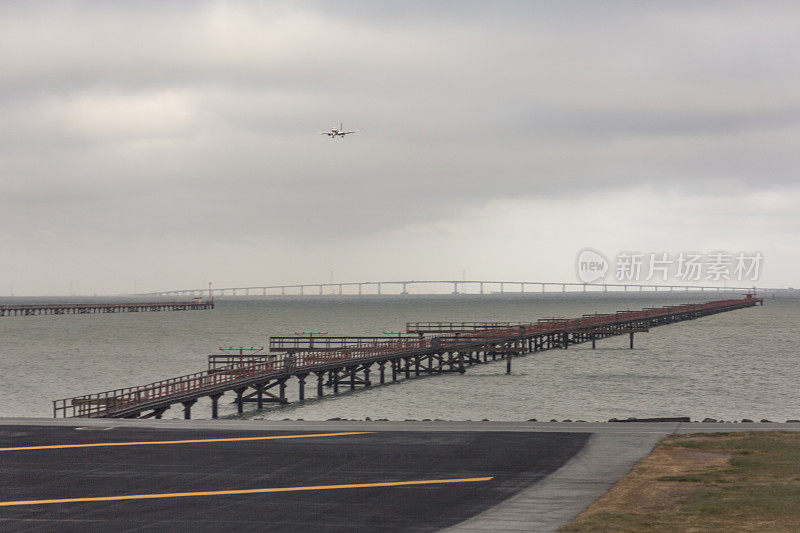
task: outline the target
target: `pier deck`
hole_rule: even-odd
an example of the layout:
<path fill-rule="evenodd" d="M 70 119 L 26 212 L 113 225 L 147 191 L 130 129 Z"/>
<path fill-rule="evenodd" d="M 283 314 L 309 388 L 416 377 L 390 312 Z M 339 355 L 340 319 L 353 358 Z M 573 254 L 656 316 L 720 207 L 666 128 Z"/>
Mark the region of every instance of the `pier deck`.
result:
<path fill-rule="evenodd" d="M 377 365 L 380 383 L 430 374 L 449 372 L 464 373 L 467 367 L 504 358 L 509 373 L 513 357 L 555 348 L 567 349 L 571 345 L 590 341 L 594 348 L 596 340 L 628 333 L 632 349 L 634 334 L 658 326 L 763 304 L 761 299 L 749 295 L 742 299 L 716 301 L 586 316 L 570 319 L 554 317 L 531 323 L 475 330 L 474 323 L 442 322 L 434 324 L 438 331 L 447 331 L 449 335 L 382 341 L 365 346 L 266 355 L 257 362 L 249 364 L 238 363 L 143 385 L 53 401 L 53 417 L 85 417 L 160 418 L 173 404 L 182 404 L 185 418 L 191 418 L 191 408 L 200 397 L 209 397 L 212 401 L 212 418 L 218 417 L 218 401 L 223 394 L 232 391 L 236 394 L 237 409 L 242 414 L 244 402 L 255 402 L 261 409 L 266 402 L 287 403 L 285 392 L 287 380 L 298 379 L 299 401 L 305 400 L 305 384 L 308 377 L 315 376 L 317 397 L 323 396 L 326 385 L 337 395 L 341 386 L 369 388 L 373 383 L 373 367 Z M 409 329 L 419 331 L 419 323 L 414 323 Z"/>

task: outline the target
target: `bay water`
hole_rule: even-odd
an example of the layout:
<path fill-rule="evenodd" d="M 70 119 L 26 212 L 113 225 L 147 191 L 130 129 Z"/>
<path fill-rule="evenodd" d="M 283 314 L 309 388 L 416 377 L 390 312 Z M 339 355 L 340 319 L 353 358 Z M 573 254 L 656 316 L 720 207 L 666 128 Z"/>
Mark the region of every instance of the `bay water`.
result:
<path fill-rule="evenodd" d="M 604 421 L 610 418 L 688 416 L 698 421 L 708 417 L 721 420 L 800 419 L 800 299 L 768 299 L 764 305 L 655 328 L 635 336 L 635 349 L 629 350 L 627 335 L 598 341 L 595 351 L 589 343 L 514 358 L 511 375 L 506 375 L 504 361 L 468 368 L 467 373 L 428 376 L 333 396 L 329 388 L 323 400 L 316 399 L 315 381 L 308 380 L 305 403 L 296 402 L 297 380 L 291 379 L 287 390 L 292 404 L 256 410 L 254 404 L 247 404 L 245 417 L 267 419 L 303 419 L 476 420 L 516 421 L 534 419 Z M 207 356 L 222 347 L 267 347 L 269 336 L 325 332 L 331 335 L 378 335 L 403 331 L 406 320 L 491 320 L 530 321 L 549 316 L 577 317 L 585 314 L 725 298 L 708 293 L 685 295 L 493 295 L 229 298 L 218 300 L 215 310 L 84 315 L 0 317 L 0 417 L 52 417 L 52 400 L 140 384 L 207 369 Z M 236 417 L 232 392 L 220 400 L 220 416 Z M 210 418 L 210 401 L 203 399 L 192 408 L 192 418 Z M 182 410 L 178 404 L 165 413 L 165 418 L 182 418 Z"/>

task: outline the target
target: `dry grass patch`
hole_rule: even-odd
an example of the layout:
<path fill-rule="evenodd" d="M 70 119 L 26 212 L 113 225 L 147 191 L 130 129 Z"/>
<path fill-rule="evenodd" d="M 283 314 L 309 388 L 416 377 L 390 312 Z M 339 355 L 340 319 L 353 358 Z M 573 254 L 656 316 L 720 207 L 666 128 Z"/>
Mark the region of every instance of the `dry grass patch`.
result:
<path fill-rule="evenodd" d="M 674 503 L 695 488 L 682 481 L 667 481 L 666 478 L 692 477 L 710 470 L 717 470 L 725 467 L 728 454 L 717 453 L 706 455 L 684 449 L 661 446 L 657 448 L 633 468 L 631 472 L 595 503 L 590 509 L 596 512 L 625 513 L 635 508 L 643 512 L 648 512 L 670 508 Z M 663 479 L 659 484 L 652 481 Z"/>
<path fill-rule="evenodd" d="M 776 431 L 672 436 L 660 442 L 652 453 L 643 459 L 606 494 L 564 529 L 568 531 L 771 531 L 800 531 L 800 434 Z"/>

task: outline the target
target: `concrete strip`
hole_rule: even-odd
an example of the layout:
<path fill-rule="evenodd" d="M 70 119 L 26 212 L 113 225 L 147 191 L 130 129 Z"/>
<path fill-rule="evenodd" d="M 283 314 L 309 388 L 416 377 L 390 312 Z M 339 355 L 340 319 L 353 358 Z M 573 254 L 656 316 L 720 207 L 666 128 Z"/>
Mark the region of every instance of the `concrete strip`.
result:
<path fill-rule="evenodd" d="M 664 435 L 677 429 L 677 424 L 665 424 L 663 433 L 648 432 L 638 433 L 594 433 L 586 447 L 559 470 L 527 489 L 494 507 L 445 531 L 462 532 L 492 531 L 503 532 L 547 532 L 556 531 L 593 503 L 630 470 L 635 463 L 650 452 L 657 441 Z"/>

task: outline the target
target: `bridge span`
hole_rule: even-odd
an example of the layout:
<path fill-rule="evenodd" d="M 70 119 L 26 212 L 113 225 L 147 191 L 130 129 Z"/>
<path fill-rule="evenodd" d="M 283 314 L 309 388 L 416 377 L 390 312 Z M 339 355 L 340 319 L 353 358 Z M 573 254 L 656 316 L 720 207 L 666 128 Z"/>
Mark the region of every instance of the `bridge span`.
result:
<path fill-rule="evenodd" d="M 377 367 L 380 384 L 429 374 L 453 372 L 462 374 L 471 366 L 505 358 L 507 374 L 511 371 L 512 358 L 554 348 L 566 349 L 573 344 L 591 342 L 593 349 L 597 340 L 612 336 L 628 334 L 633 349 L 634 334 L 658 326 L 763 304 L 763 300 L 748 293 L 745 298 L 621 311 L 615 313 L 586 315 L 572 319 L 553 317 L 527 323 L 493 322 L 411 322 L 406 324 L 406 335 L 397 338 L 333 337 L 326 342 L 319 337 L 278 337 L 271 340 L 270 349 L 280 353 L 269 353 L 257 348 L 229 349 L 210 357 L 208 370 L 143 385 L 53 401 L 53 417 L 160 418 L 172 405 L 181 404 L 185 419 L 191 418 L 191 408 L 199 398 L 209 397 L 212 402 L 212 418 L 218 417 L 218 400 L 227 392 L 235 392 L 238 412 L 243 413 L 244 402 L 255 402 L 260 409 L 267 402 L 288 403 L 285 392 L 287 380 L 298 379 L 299 402 L 305 400 L 305 384 L 308 377 L 315 376 L 317 397 L 323 397 L 326 385 L 337 395 L 341 386 L 369 388 L 373 383 L 373 367 Z"/>
<path fill-rule="evenodd" d="M 229 287 L 194 289 L 185 289 L 151 292 L 146 294 L 156 296 L 199 296 L 203 295 L 224 296 L 316 296 L 323 295 L 446 294 L 533 293 L 602 292 L 731 292 L 753 291 L 754 287 L 693 285 L 636 284 L 628 283 L 593 283 L 525 281 L 465 280 L 392 280 L 386 281 L 341 282 Z"/>

